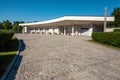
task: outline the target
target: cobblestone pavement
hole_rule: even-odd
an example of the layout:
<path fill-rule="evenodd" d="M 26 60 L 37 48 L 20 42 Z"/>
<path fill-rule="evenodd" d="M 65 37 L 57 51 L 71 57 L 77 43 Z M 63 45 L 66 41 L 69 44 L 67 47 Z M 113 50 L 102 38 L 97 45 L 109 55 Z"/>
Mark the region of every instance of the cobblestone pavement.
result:
<path fill-rule="evenodd" d="M 102 45 L 97 44 L 90 42 L 86 41 L 89 39 L 91 39 L 90 37 L 80 36 L 65 36 L 49 35 L 29 34 L 16 34 L 16 35 L 19 39 L 23 39 L 25 44 L 26 44 L 26 48 L 25 50 L 21 52 L 21 54 L 23 57 L 23 58 L 17 73 L 16 76 L 16 80 L 120 80 L 120 50 L 112 49 L 113 48 L 108 48 Z"/>

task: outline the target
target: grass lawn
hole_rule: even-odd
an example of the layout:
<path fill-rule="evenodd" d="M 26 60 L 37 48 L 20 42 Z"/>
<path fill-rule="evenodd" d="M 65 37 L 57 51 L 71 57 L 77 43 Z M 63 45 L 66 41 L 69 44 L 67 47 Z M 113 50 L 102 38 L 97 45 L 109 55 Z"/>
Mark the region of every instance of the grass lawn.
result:
<path fill-rule="evenodd" d="M 0 78 L 5 71 L 12 60 L 16 53 L 18 49 L 19 44 L 18 40 L 12 40 L 8 42 L 5 46 L 0 48 Z"/>
<path fill-rule="evenodd" d="M 92 40 L 87 40 L 90 42 L 96 43 L 97 44 L 104 45 L 104 46 L 116 49 L 120 50 L 120 48 L 118 47 L 114 47 L 116 46 L 109 45 L 102 43 Z"/>

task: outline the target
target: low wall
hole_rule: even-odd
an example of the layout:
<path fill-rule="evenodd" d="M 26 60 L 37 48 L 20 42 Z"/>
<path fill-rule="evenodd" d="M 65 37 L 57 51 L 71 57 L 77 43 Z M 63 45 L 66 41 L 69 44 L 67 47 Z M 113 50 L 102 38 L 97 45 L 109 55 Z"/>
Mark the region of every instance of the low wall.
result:
<path fill-rule="evenodd" d="M 114 29 L 120 29 L 120 27 L 118 28 L 106 28 L 106 32 L 113 32 Z"/>

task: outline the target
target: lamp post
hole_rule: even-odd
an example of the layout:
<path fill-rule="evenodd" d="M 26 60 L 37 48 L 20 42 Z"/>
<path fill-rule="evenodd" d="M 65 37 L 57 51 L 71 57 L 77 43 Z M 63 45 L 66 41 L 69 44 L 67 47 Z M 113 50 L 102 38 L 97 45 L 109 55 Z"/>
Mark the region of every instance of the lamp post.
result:
<path fill-rule="evenodd" d="M 104 32 L 106 32 L 106 28 L 107 22 L 107 7 L 105 7 L 104 12 Z"/>

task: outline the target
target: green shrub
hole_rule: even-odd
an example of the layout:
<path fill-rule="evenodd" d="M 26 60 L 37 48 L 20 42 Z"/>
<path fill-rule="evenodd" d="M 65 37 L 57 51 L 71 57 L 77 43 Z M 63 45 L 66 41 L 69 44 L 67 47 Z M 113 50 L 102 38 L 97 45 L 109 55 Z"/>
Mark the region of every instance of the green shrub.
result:
<path fill-rule="evenodd" d="M 4 45 L 6 42 L 7 44 L 7 41 L 11 40 L 12 36 L 14 35 L 13 31 L 9 30 L 0 30 L 0 47 Z"/>
<path fill-rule="evenodd" d="M 92 35 L 93 40 L 97 41 L 98 42 L 104 43 L 110 45 L 117 46 L 115 47 L 120 47 L 120 33 L 116 32 L 93 32 Z"/>
<path fill-rule="evenodd" d="M 18 37 L 14 36 L 13 35 L 12 40 L 17 40 L 17 38 Z"/>
<path fill-rule="evenodd" d="M 114 29 L 113 33 L 114 32 L 120 32 L 120 29 Z"/>

